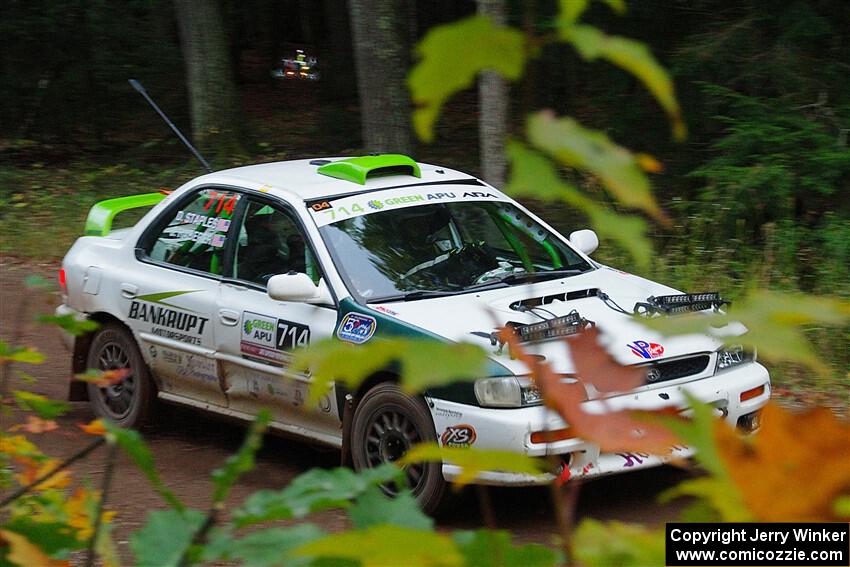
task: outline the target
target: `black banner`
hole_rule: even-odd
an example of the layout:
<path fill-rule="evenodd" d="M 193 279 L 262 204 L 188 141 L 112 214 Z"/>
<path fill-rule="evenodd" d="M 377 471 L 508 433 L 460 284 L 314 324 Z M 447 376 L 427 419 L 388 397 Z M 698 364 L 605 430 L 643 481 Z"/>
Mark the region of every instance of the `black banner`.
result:
<path fill-rule="evenodd" d="M 666 528 L 666 566 L 850 566 L 850 524 L 844 523 L 667 523 Z"/>

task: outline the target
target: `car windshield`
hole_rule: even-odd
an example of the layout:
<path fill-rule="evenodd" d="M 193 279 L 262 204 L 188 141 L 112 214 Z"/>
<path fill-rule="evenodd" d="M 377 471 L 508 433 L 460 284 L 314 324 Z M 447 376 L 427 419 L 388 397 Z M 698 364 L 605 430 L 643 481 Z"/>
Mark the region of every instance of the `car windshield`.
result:
<path fill-rule="evenodd" d="M 509 202 L 463 201 L 387 209 L 330 223 L 319 230 L 331 250 L 342 275 L 360 298 L 368 302 L 407 300 L 524 283 L 573 275 L 592 269 L 591 265 L 556 236 Z"/>

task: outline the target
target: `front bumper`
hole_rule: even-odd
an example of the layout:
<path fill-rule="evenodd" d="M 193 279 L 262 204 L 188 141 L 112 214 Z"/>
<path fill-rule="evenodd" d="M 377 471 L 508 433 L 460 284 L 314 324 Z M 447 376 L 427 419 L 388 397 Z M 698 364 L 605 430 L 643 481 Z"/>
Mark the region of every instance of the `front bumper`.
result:
<path fill-rule="evenodd" d="M 648 455 L 644 453 L 601 453 L 597 446 L 581 439 L 570 439 L 546 443 L 531 443 L 531 434 L 536 431 L 564 429 L 566 425 L 557 413 L 542 406 L 513 409 L 484 408 L 432 398 L 429 404 L 438 437 L 443 438 L 446 431 L 463 426 L 473 428 L 475 433 L 473 446 L 477 448 L 507 450 L 533 456 L 559 455 L 569 470 L 561 478 L 596 477 L 659 466 L 674 459 L 688 458 L 694 454 L 690 447 L 674 447 L 668 456 Z M 672 406 L 687 414 L 688 403 L 685 393 L 714 407 L 717 415 L 735 427 L 741 418 L 757 412 L 766 404 L 770 396 L 769 372 L 760 364 L 754 362 L 707 378 L 620 395 L 605 399 L 585 402 L 584 409 L 590 413 L 624 410 L 652 410 Z M 537 476 L 486 470 L 477 476 L 475 482 L 481 484 L 523 486 L 549 483 L 554 477 L 554 473 Z M 442 470 L 446 480 L 451 481 L 457 478 L 462 469 L 450 463 L 444 463 Z M 741 393 L 763 386 L 765 391 L 752 399 L 741 401 Z"/>

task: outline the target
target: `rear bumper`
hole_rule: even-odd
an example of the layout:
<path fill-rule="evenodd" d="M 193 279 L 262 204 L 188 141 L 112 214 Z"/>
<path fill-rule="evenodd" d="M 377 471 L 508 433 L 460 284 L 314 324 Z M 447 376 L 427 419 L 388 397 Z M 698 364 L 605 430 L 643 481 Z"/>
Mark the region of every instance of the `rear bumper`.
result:
<path fill-rule="evenodd" d="M 580 439 L 570 439 L 547 443 L 531 443 L 531 432 L 562 429 L 567 426 L 557 413 L 541 406 L 517 409 L 500 409 L 482 408 L 433 398 L 431 411 L 438 437 L 442 437 L 445 431 L 460 425 L 473 427 L 475 434 L 474 448 L 508 450 L 532 456 L 558 455 L 569 472 L 564 472 L 562 478 L 595 477 L 654 467 L 673 460 L 693 456 L 693 450 L 688 447 L 673 447 L 669 456 L 648 455 L 644 453 L 601 453 L 598 446 Z M 583 407 L 589 413 L 623 410 L 651 410 L 674 406 L 686 415 L 689 407 L 685 393 L 714 407 L 717 415 L 735 427 L 741 418 L 755 413 L 766 404 L 770 396 L 770 381 L 768 371 L 759 363 L 751 363 L 716 375 L 688 382 L 621 395 L 601 401 L 597 400 L 586 402 Z M 535 476 L 492 471 L 485 471 L 478 475 L 475 482 L 481 484 L 522 486 L 548 483 L 554 478 L 554 474 Z M 462 469 L 450 463 L 443 463 L 443 476 L 449 481 L 456 479 Z M 741 401 L 741 393 L 763 386 L 765 391 L 752 399 Z"/>

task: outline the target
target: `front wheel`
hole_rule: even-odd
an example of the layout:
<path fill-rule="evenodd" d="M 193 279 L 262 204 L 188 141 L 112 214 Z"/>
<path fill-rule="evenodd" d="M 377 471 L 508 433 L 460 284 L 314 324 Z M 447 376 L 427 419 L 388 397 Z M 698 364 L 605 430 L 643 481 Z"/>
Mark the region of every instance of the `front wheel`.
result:
<path fill-rule="evenodd" d="M 351 431 L 351 443 L 352 459 L 355 470 L 377 467 L 400 459 L 411 446 L 419 443 L 437 441 L 431 416 L 423 400 L 406 395 L 394 383 L 381 383 L 367 392 L 355 410 Z M 408 465 L 405 470 L 408 486 L 424 511 L 429 514 L 434 514 L 439 510 L 446 493 L 447 484 L 442 475 L 441 462 L 426 462 Z M 392 493 L 391 488 L 385 487 L 385 491 Z"/>
<path fill-rule="evenodd" d="M 91 383 L 87 384 L 90 403 L 95 414 L 100 418 L 108 418 L 123 427 L 138 428 L 146 422 L 151 412 L 155 395 L 155 390 L 146 365 L 132 335 L 122 326 L 115 324 L 107 324 L 97 333 L 92 341 L 87 358 L 87 367 L 99 370 L 129 369 L 129 373 L 121 383 L 102 388 Z"/>

